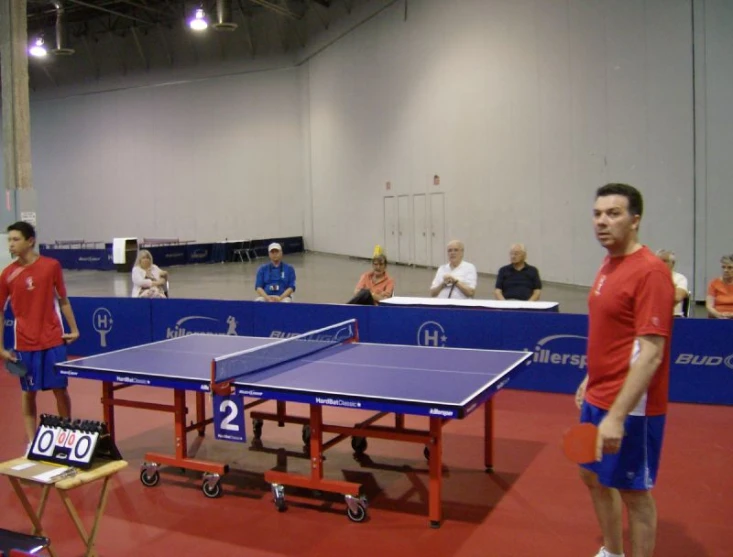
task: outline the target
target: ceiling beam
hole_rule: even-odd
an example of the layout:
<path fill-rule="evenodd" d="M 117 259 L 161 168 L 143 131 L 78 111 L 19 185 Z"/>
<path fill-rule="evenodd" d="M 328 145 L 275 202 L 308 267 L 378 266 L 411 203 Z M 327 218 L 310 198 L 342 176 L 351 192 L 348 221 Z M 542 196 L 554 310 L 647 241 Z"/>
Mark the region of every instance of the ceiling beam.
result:
<path fill-rule="evenodd" d="M 87 35 L 83 35 L 81 38 L 83 43 L 88 57 L 93 69 L 95 78 L 99 79 L 101 75 L 101 71 L 100 64 L 96 60 L 92 52 Z"/>
<path fill-rule="evenodd" d="M 242 4 L 242 0 L 237 0 L 238 7 L 243 19 L 244 27 L 246 32 L 243 34 L 248 43 L 251 56 L 255 58 L 256 52 L 256 45 L 253 32 L 252 16 L 247 14 L 244 10 Z"/>
<path fill-rule="evenodd" d="M 275 24 L 281 44 L 284 52 L 288 52 L 289 48 L 288 49 L 288 44 L 286 34 L 283 28 L 285 22 L 279 18 L 275 18 Z"/>
<path fill-rule="evenodd" d="M 38 8 L 28 12 L 28 19 L 46 18 L 57 13 L 57 8 L 53 4 L 54 0 L 37 0 L 36 5 L 43 5 L 43 8 Z M 83 8 L 78 6 L 73 7 L 68 5 L 69 0 L 64 0 L 64 8 L 67 13 L 77 13 L 83 10 Z M 95 8 L 113 4 L 119 0 L 96 0 Z M 29 9 L 34 5 L 29 3 Z"/>
<path fill-rule="evenodd" d="M 136 47 L 139 55 L 143 63 L 146 70 L 149 70 L 150 68 L 149 62 L 146 56 L 138 35 L 136 28 L 132 26 L 131 33 Z"/>
<path fill-rule="evenodd" d="M 162 15 L 169 17 L 173 16 L 178 17 L 178 13 L 174 13 L 170 10 L 161 10 L 157 8 L 148 5 L 143 0 L 142 4 L 128 0 L 117 0 L 120 2 L 133 7 L 143 10 Z"/>
<path fill-rule="evenodd" d="M 304 48 L 306 42 L 302 32 L 301 32 L 298 22 L 293 22 L 292 25 L 295 34 L 299 44 L 301 48 Z"/>
<path fill-rule="evenodd" d="M 259 5 L 272 11 L 280 15 L 287 17 L 291 19 L 298 20 L 302 18 L 302 16 L 299 16 L 287 8 L 269 0 L 249 0 L 253 3 Z"/>
<path fill-rule="evenodd" d="M 323 5 L 322 2 L 317 2 L 317 0 L 308 0 L 311 6 L 311 10 L 315 13 L 323 26 L 325 30 L 328 30 L 330 23 L 330 21 L 324 17 L 320 10 L 315 7 L 315 3 L 318 3 L 319 5 Z"/>
<path fill-rule="evenodd" d="M 163 27 L 157 26 L 156 27 L 159 33 L 160 38 L 164 48 L 165 53 L 169 63 L 169 65 L 173 66 L 173 58 L 168 43 L 162 28 Z"/>
<path fill-rule="evenodd" d="M 115 16 L 132 20 L 141 23 L 148 25 L 155 23 L 153 21 L 141 19 L 137 17 L 113 10 L 100 6 L 85 2 L 81 0 L 67 0 L 67 1 L 77 5 L 83 6 L 92 9 L 104 12 Z"/>

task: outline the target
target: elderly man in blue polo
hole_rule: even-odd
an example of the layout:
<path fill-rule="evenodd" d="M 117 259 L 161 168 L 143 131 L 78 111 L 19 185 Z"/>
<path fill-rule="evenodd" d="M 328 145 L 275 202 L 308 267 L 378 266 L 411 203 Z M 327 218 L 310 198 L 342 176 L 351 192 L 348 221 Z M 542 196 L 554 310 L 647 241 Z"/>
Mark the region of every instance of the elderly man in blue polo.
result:
<path fill-rule="evenodd" d="M 268 247 L 268 252 L 270 261 L 259 268 L 257 274 L 255 288 L 258 296 L 254 301 L 275 302 L 292 302 L 292 296 L 296 288 L 296 276 L 294 268 L 286 263 L 282 262 L 282 248 L 279 243 L 273 242 Z"/>

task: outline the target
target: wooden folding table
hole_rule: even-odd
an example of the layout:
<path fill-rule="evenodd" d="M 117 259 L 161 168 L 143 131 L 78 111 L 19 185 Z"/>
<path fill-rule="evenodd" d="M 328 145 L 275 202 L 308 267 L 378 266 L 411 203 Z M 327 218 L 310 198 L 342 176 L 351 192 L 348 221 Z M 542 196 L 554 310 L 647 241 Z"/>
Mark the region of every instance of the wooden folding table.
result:
<path fill-rule="evenodd" d="M 49 494 L 52 488 L 58 493 L 82 540 L 86 546 L 85 557 L 91 557 L 95 555 L 94 545 L 102 515 L 106 505 L 110 479 L 129 464 L 125 460 L 103 461 L 94 465 L 88 471 L 77 470 L 73 476 L 65 477 L 54 481 L 42 476 L 40 472 L 43 465 L 23 457 L 0 463 L 0 473 L 7 477 L 33 525 L 33 535 L 44 535 L 42 520 Z M 102 487 L 90 533 L 88 533 L 69 495 L 70 491 L 76 488 L 103 479 Z M 32 506 L 23 487 L 24 483 L 28 485 L 42 487 L 42 492 L 37 512 Z M 54 557 L 53 543 L 46 550 Z M 39 474 L 34 475 L 34 466 L 38 468 Z"/>

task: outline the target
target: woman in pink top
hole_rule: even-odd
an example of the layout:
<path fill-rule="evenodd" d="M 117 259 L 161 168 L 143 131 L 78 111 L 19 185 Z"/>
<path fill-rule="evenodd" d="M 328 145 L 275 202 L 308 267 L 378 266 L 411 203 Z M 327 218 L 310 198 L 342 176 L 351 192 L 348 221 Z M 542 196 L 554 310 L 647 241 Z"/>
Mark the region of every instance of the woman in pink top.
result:
<path fill-rule="evenodd" d="M 378 254 L 373 257 L 372 261 L 373 271 L 362 274 L 354 292 L 355 296 L 348 302 L 354 304 L 377 304 L 379 301 L 392 296 L 394 291 L 394 280 L 386 273 L 387 259 L 383 254 Z"/>
<path fill-rule="evenodd" d="M 716 318 L 729 319 L 733 318 L 733 255 L 726 255 L 721 258 L 722 277 L 716 278 L 711 281 L 708 287 L 706 302 L 706 308 L 710 317 Z"/>

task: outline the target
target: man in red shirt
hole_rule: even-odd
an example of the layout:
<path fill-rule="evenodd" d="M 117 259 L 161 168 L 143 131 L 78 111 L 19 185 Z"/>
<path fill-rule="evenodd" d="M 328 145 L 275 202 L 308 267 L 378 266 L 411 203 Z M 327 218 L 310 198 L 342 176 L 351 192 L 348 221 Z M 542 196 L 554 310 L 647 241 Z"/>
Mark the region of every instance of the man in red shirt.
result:
<path fill-rule="evenodd" d="M 622 504 L 627 509 L 633 557 L 651 557 L 654 549 L 657 523 L 656 505 L 650 491 L 654 484 L 659 464 L 668 398 L 670 341 L 673 320 L 674 288 L 668 267 L 637 239 L 643 208 L 642 196 L 634 187 L 624 184 L 608 184 L 598 189 L 593 214 L 594 229 L 598 242 L 609 252 L 599 270 L 589 295 L 588 374 L 578 388 L 576 402 L 581 410 L 581 421 L 598 425 L 596 462 L 580 468 L 580 476 L 589 489 L 605 544 L 595 557 L 623 557 Z"/>
<path fill-rule="evenodd" d="M 71 417 L 71 402 L 67 389 L 68 379 L 54 370 L 54 363 L 66 361 L 66 345 L 79 337 L 78 327 L 67 295 L 60 264 L 54 259 L 42 256 L 34 251 L 36 236 L 34 227 L 27 222 L 17 222 L 7 227 L 10 254 L 17 259 L 5 268 L 0 276 L 0 306 L 4 307 L 9 298 L 15 318 L 15 351 L 0 349 L 0 357 L 6 361 L 21 361 L 28 371 L 21 379 L 23 420 L 29 440 L 33 440 L 37 426 L 36 393 L 40 390 L 52 390 L 56 398 L 58 414 L 64 417 Z M 63 329 L 62 313 L 71 329 L 67 334 Z M 4 320 L 0 320 L 0 339 L 3 338 Z"/>

